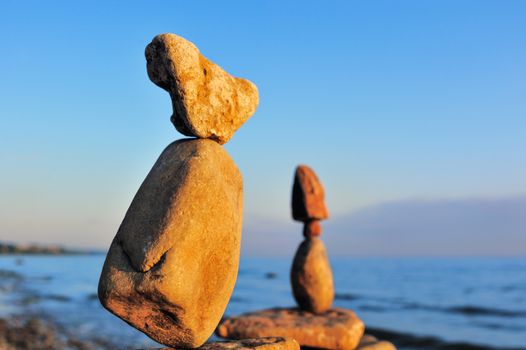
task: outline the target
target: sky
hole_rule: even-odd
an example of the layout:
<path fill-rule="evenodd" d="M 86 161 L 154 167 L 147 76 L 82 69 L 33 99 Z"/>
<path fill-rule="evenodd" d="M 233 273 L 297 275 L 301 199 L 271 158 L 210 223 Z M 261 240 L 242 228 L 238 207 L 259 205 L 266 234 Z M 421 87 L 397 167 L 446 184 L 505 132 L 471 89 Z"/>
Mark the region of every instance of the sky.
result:
<path fill-rule="evenodd" d="M 303 163 L 315 169 L 324 184 L 331 217 L 323 236 L 336 254 L 395 255 L 526 255 L 526 210 L 522 200 L 526 194 L 526 1 L 287 1 L 93 1 L 85 2 L 4 0 L 0 4 L 0 240 L 17 242 L 58 243 L 78 247 L 107 248 L 140 184 L 165 146 L 182 137 L 170 123 L 171 103 L 168 94 L 148 80 L 143 49 L 157 33 L 177 33 L 196 44 L 204 55 L 232 74 L 252 80 L 259 88 L 260 104 L 257 111 L 225 146 L 245 176 L 244 254 L 273 254 L 273 245 L 287 247 L 281 254 L 292 254 L 301 239 L 301 225 L 291 221 L 290 196 L 294 167 Z M 416 244 L 416 237 L 436 238 L 442 210 L 446 213 L 461 211 L 455 227 L 471 227 L 455 233 L 464 246 Z M 405 235 L 404 242 L 392 244 L 397 235 Z M 477 241 L 478 234 L 491 239 Z"/>

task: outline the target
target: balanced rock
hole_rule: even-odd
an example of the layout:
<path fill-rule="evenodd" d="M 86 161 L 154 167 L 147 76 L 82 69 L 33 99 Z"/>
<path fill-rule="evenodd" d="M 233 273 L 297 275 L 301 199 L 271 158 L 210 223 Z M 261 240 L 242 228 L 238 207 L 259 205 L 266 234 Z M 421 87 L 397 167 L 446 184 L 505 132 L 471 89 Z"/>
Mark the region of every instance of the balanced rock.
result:
<path fill-rule="evenodd" d="M 268 337 L 266 338 L 246 339 L 240 340 L 215 342 L 207 343 L 195 350 L 300 350 L 300 346 L 294 339 L 279 337 Z M 176 350 L 173 348 L 162 348 L 160 349 L 144 349 L 147 350 Z"/>
<path fill-rule="evenodd" d="M 364 330 L 364 323 L 350 310 L 335 308 L 321 314 L 315 314 L 297 309 L 288 309 L 279 308 L 260 311 L 225 319 L 216 330 L 217 335 L 224 338 L 234 339 L 253 338 L 271 336 L 289 337 L 294 339 L 302 346 L 329 349 L 354 350 L 362 337 Z"/>
<path fill-rule="evenodd" d="M 238 271 L 242 220 L 242 177 L 237 167 L 224 148 L 212 140 L 200 139 L 188 139 L 174 142 L 165 149 L 147 176 L 134 198 L 108 252 L 99 283 L 98 296 L 104 307 L 153 339 L 165 345 L 184 348 L 198 347 L 208 339 L 221 319 L 233 290 Z"/>
<path fill-rule="evenodd" d="M 291 283 L 294 297 L 299 307 L 303 310 L 319 313 L 326 311 L 331 307 L 334 299 L 334 287 L 332 270 L 327 256 L 325 247 L 322 240 L 316 237 L 312 237 L 304 240 L 299 246 L 294 258 L 291 270 Z"/>
<path fill-rule="evenodd" d="M 256 86 L 248 80 L 232 77 L 220 67 L 201 55 L 198 49 L 194 44 L 175 34 L 162 34 L 155 37 L 145 50 L 149 78 L 157 85 L 169 92 L 172 100 L 173 112 L 171 120 L 178 131 L 185 135 L 213 139 L 222 144 L 226 143 L 238 128 L 250 118 L 257 108 L 258 102 L 258 91 Z"/>
<path fill-rule="evenodd" d="M 296 168 L 294 180 L 292 198 L 292 213 L 294 220 L 306 222 L 312 220 L 320 220 L 329 218 L 329 214 L 325 204 L 324 195 L 324 190 L 322 185 L 314 171 L 309 167 L 305 165 L 301 165 Z"/>

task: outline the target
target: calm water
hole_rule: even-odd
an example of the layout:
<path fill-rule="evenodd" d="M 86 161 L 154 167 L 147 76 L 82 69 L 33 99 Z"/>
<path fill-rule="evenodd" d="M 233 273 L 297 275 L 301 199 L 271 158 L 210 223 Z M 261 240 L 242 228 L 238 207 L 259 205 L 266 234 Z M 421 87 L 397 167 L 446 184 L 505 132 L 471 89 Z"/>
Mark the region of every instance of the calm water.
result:
<path fill-rule="evenodd" d="M 333 258 L 332 262 L 337 293 L 335 305 L 354 309 L 369 327 L 377 328 L 420 336 L 432 336 L 447 342 L 461 342 L 491 346 L 498 349 L 513 348 L 526 349 L 526 259 L 363 259 Z M 104 256 L 65 256 L 59 257 L 29 256 L 25 257 L 0 257 L 0 314 L 33 312 L 50 316 L 70 332 L 87 337 L 100 337 L 115 340 L 122 346 L 140 347 L 156 344 L 103 309 L 96 298 L 97 283 Z M 291 259 L 250 259 L 242 259 L 237 285 L 226 313 L 231 315 L 269 307 L 294 305 L 288 278 Z"/>

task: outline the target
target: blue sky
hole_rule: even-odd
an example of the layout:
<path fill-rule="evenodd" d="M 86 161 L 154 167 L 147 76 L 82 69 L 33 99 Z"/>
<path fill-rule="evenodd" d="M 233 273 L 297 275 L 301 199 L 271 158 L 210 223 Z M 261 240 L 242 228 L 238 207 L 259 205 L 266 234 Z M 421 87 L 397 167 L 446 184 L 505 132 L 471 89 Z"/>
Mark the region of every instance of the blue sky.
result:
<path fill-rule="evenodd" d="M 446 200 L 510 198 L 526 194 L 526 42 L 526 1 L 287 1 L 244 1 L 202 2 L 184 1 L 128 2 L 8 1 L 0 2 L 0 119 L 0 239 L 57 243 L 82 246 L 107 247 L 137 189 L 165 145 L 181 137 L 170 124 L 171 104 L 167 93 L 148 80 L 143 49 L 157 33 L 174 32 L 194 42 L 203 54 L 234 75 L 247 78 L 259 85 L 261 105 L 255 115 L 240 129 L 226 146 L 245 177 L 245 220 L 248 228 L 255 223 L 290 222 L 290 190 L 294 167 L 301 162 L 312 166 L 325 184 L 329 209 L 336 219 L 389 202 L 412 200 Z M 245 241 L 257 242 L 246 229 Z"/>

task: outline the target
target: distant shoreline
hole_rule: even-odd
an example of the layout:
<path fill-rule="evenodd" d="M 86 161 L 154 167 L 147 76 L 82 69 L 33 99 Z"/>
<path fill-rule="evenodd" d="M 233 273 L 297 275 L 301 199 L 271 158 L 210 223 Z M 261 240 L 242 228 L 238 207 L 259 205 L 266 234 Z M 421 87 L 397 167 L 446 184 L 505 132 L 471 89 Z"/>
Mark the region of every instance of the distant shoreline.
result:
<path fill-rule="evenodd" d="M 7 255 L 11 256 L 14 255 L 51 255 L 55 256 L 60 255 L 96 255 L 103 254 L 103 251 L 89 250 L 85 250 L 71 249 L 56 245 L 47 246 L 43 246 L 35 244 L 25 244 L 3 243 L 0 242 L 0 256 Z"/>

